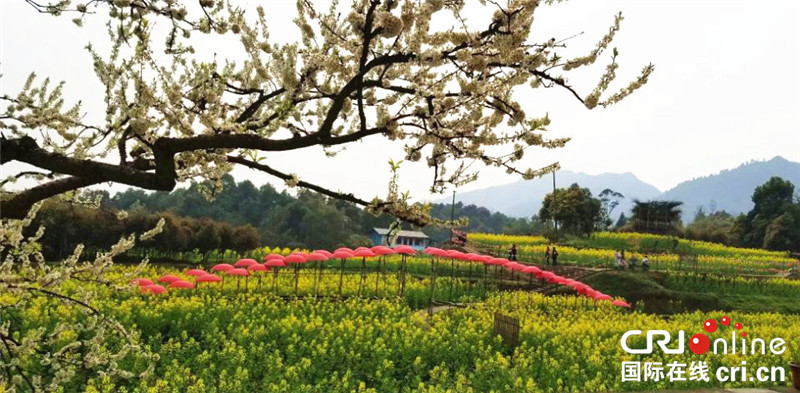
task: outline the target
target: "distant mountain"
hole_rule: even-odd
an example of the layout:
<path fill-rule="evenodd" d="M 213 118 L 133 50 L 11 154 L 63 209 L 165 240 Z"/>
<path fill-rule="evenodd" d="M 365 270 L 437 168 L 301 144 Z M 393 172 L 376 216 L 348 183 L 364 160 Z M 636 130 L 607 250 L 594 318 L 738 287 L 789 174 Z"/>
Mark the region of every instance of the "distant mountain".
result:
<path fill-rule="evenodd" d="M 676 200 L 685 203 L 682 207 L 684 223 L 693 220 L 696 210 L 701 206 L 708 212 L 715 210 L 723 210 L 734 215 L 752 210 L 753 204 L 750 198 L 755 188 L 764 183 L 773 176 L 778 176 L 790 181 L 800 190 L 800 163 L 789 161 L 780 156 L 767 161 L 752 161 L 733 169 L 720 171 L 720 173 L 686 181 L 665 192 L 661 192 L 653 186 L 642 181 L 630 172 L 622 174 L 607 173 L 594 175 L 563 170 L 556 172 L 556 186 L 561 189 L 577 182 L 582 187 L 588 187 L 595 196 L 607 187 L 622 194 L 626 197 L 614 211 L 611 218 L 615 219 L 622 212 L 629 216 L 633 199 L 646 200 L 657 199 Z M 553 190 L 552 176 L 546 177 L 457 194 L 457 200 L 466 204 L 473 204 L 514 217 L 529 217 L 538 213 L 544 196 Z M 443 198 L 434 202 L 449 204 L 451 198 Z"/>
<path fill-rule="evenodd" d="M 725 170 L 717 174 L 686 181 L 659 195 L 657 199 L 677 200 L 685 203 L 682 207 L 684 223 L 693 220 L 696 211 L 701 206 L 708 212 L 712 210 L 723 210 L 732 214 L 746 213 L 752 209 L 753 205 L 751 198 L 754 189 L 774 176 L 778 176 L 791 182 L 796 186 L 796 190 L 800 189 L 800 163 L 789 161 L 779 156 L 767 161 L 756 161 L 743 164 L 735 169 Z"/>
<path fill-rule="evenodd" d="M 545 195 L 553 190 L 552 175 L 548 175 L 541 178 L 526 181 L 522 180 L 514 183 L 456 194 L 456 200 L 467 204 L 473 204 L 514 217 L 530 217 L 538 213 Z M 622 212 L 630 212 L 633 199 L 647 200 L 655 197 L 661 193 L 657 188 L 640 180 L 633 173 L 616 174 L 608 173 L 596 175 L 592 175 L 565 170 L 561 170 L 556 173 L 556 187 L 561 188 L 569 187 L 572 183 L 577 183 L 582 187 L 588 187 L 595 196 L 607 187 L 622 194 L 626 197 L 613 212 L 614 219 Z M 451 200 L 447 197 L 435 202 L 450 204 Z"/>

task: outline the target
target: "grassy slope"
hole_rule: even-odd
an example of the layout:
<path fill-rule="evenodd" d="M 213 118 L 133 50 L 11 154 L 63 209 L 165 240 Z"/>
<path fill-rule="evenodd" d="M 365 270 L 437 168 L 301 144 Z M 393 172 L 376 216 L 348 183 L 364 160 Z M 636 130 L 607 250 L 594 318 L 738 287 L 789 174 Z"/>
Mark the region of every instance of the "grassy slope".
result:
<path fill-rule="evenodd" d="M 664 273 L 656 272 L 645 273 L 622 271 L 608 271 L 588 277 L 583 281 L 597 289 L 613 296 L 621 296 L 630 301 L 643 302 L 645 311 L 649 312 L 666 314 L 678 312 L 699 310 L 704 311 L 718 310 L 724 311 L 765 312 L 775 312 L 787 314 L 800 314 L 800 303 L 795 299 L 778 296 L 736 294 L 731 291 L 721 292 L 708 291 L 700 292 L 691 292 L 669 287 L 664 285 Z"/>

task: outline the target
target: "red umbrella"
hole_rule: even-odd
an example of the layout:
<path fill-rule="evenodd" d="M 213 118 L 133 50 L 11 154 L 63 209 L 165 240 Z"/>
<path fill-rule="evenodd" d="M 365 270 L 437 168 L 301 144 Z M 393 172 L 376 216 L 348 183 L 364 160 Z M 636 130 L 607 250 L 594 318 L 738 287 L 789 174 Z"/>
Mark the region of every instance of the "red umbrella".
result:
<path fill-rule="evenodd" d="M 326 250 L 316 250 L 311 253 L 320 253 L 330 258 L 332 254 L 332 253 Z"/>
<path fill-rule="evenodd" d="M 267 260 L 264 264 L 264 266 L 269 267 L 283 267 L 287 266 L 285 262 L 281 259 L 269 259 L 271 260 Z"/>
<path fill-rule="evenodd" d="M 190 289 L 194 288 L 194 284 L 184 280 L 177 280 L 170 283 L 169 287 L 171 288 L 175 288 Z"/>
<path fill-rule="evenodd" d="M 612 305 L 629 308 L 631 307 L 631 305 L 624 301 L 620 300 L 616 300 L 612 302 Z"/>
<path fill-rule="evenodd" d="M 239 277 L 244 276 L 246 279 L 246 291 L 247 289 L 247 277 L 249 276 L 249 272 L 245 269 L 241 268 L 235 268 L 229 270 L 225 272 L 227 275 L 234 275 Z M 237 292 L 239 289 L 239 281 L 237 277 Z"/>
<path fill-rule="evenodd" d="M 132 279 L 131 283 L 139 286 L 145 286 L 152 285 L 154 284 L 152 280 L 145 278 L 137 278 L 133 280 Z"/>
<path fill-rule="evenodd" d="M 377 255 L 371 250 L 366 248 L 362 248 L 364 249 L 357 249 L 354 253 L 353 255 L 357 257 L 373 257 Z"/>
<path fill-rule="evenodd" d="M 226 272 L 234 268 L 235 267 L 231 265 L 226 263 L 220 263 L 222 264 L 217 264 L 212 267 L 211 270 L 214 271 L 219 271 Z"/>
<path fill-rule="evenodd" d="M 351 258 L 355 257 L 354 253 L 352 250 L 345 248 L 338 248 L 331 256 L 331 258 L 341 259 L 341 263 L 340 276 L 338 291 L 340 297 L 341 297 L 342 291 L 343 277 L 345 265 L 345 259 Z"/>
<path fill-rule="evenodd" d="M 283 259 L 284 257 L 283 255 L 277 254 L 271 253 L 273 254 L 269 254 L 263 258 L 263 260 L 276 259 Z"/>
<path fill-rule="evenodd" d="M 321 274 L 320 267 L 320 262 L 329 260 L 328 256 L 322 253 L 316 251 L 311 253 L 307 257 L 307 261 L 312 261 L 316 262 L 314 267 L 315 271 L 313 284 L 314 296 L 316 297 L 317 295 L 319 275 Z"/>
<path fill-rule="evenodd" d="M 211 274 L 207 274 L 197 278 L 196 281 L 197 283 L 204 282 L 220 282 L 222 279 L 218 276 Z"/>
<path fill-rule="evenodd" d="M 366 278 L 366 263 L 365 261 L 366 257 L 373 257 L 377 255 L 371 250 L 367 248 L 363 247 L 359 247 L 354 251 L 354 256 L 358 257 L 362 257 L 362 266 L 358 292 L 360 297 L 362 291 L 363 285 Z"/>
<path fill-rule="evenodd" d="M 331 256 L 331 258 L 340 259 L 345 259 L 352 258 L 355 256 L 353 252 L 349 251 L 341 250 L 336 250 Z"/>
<path fill-rule="evenodd" d="M 395 254 L 397 251 L 385 246 L 376 246 L 371 249 L 371 251 L 377 255 L 384 255 Z"/>
<path fill-rule="evenodd" d="M 256 264 L 248 267 L 247 270 L 252 273 L 255 272 L 262 272 L 270 270 L 264 265 L 260 264 Z M 258 275 L 258 287 L 260 290 L 261 286 L 261 275 Z"/>
<path fill-rule="evenodd" d="M 241 259 L 237 261 L 234 265 L 235 267 L 239 267 L 246 268 L 258 264 L 258 262 L 253 259 Z"/>
<path fill-rule="evenodd" d="M 142 293 L 161 294 L 166 294 L 167 292 L 166 288 L 160 285 L 147 285 L 149 286 L 144 286 L 140 288 L 140 289 Z"/>
<path fill-rule="evenodd" d="M 303 254 L 298 253 L 294 253 L 284 258 L 284 262 L 294 264 L 295 280 L 295 293 L 297 296 L 299 285 L 299 266 L 298 264 L 307 262 L 307 256 Z"/>
<path fill-rule="evenodd" d="M 199 277 L 204 275 L 208 273 L 201 269 L 191 269 L 185 272 L 186 275 Z"/>
<path fill-rule="evenodd" d="M 598 292 L 596 296 L 593 298 L 596 300 L 612 300 L 613 298 L 609 295 Z"/>
<path fill-rule="evenodd" d="M 417 251 L 413 248 L 409 246 L 405 245 L 395 246 L 394 250 L 399 253 L 404 254 L 416 254 Z"/>
<path fill-rule="evenodd" d="M 462 258 L 464 254 L 461 252 L 457 250 L 447 250 L 446 252 L 445 250 L 445 255 L 448 257 L 460 259 Z"/>
<path fill-rule="evenodd" d="M 507 259 L 501 258 L 492 258 L 488 260 L 487 264 L 500 266 L 505 264 L 509 262 Z"/>
<path fill-rule="evenodd" d="M 533 266 L 528 266 L 521 270 L 524 273 L 533 274 L 537 272 L 541 272 L 542 271 L 538 268 Z"/>
<path fill-rule="evenodd" d="M 480 261 L 482 259 L 480 255 L 473 253 L 468 253 L 463 256 L 467 259 L 465 260 L 467 260 L 475 262 Z"/>
<path fill-rule="evenodd" d="M 399 245 L 394 248 L 395 252 L 402 254 L 401 267 L 401 273 L 400 294 L 402 295 L 404 294 L 406 275 L 406 270 L 407 266 L 406 255 L 414 255 L 418 252 L 415 249 L 407 245 Z"/>
<path fill-rule="evenodd" d="M 169 275 L 169 274 L 161 277 L 156 281 L 169 284 L 171 283 L 178 280 L 181 280 L 181 278 L 174 275 Z"/>
<path fill-rule="evenodd" d="M 431 254 L 435 252 L 439 253 L 444 251 L 444 250 L 434 247 L 431 246 L 426 248 L 422 251 L 423 253 L 433 255 Z"/>
<path fill-rule="evenodd" d="M 545 279 L 550 283 L 553 283 L 558 284 L 562 279 L 563 281 L 563 277 L 553 274 L 554 275 Z"/>
<path fill-rule="evenodd" d="M 325 261 L 329 259 L 329 256 L 326 255 L 315 251 L 315 252 L 310 253 L 306 258 L 307 261 Z"/>
<path fill-rule="evenodd" d="M 302 263 L 306 262 L 307 258 L 306 256 L 298 254 L 293 254 L 284 258 L 283 261 L 287 263 L 294 263 L 292 264 Z"/>
<path fill-rule="evenodd" d="M 243 268 L 235 268 L 229 270 L 225 272 L 227 275 L 244 276 L 249 276 L 249 274 L 247 270 Z"/>

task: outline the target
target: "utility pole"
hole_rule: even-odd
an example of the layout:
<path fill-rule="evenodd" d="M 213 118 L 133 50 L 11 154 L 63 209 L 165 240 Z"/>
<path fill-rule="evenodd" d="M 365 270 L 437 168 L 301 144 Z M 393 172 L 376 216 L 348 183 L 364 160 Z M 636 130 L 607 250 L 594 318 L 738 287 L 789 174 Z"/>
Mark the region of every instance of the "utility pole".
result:
<path fill-rule="evenodd" d="M 454 220 L 454 215 L 455 199 L 456 191 L 454 188 L 453 193 L 453 195 L 451 207 L 451 236 L 450 240 L 452 243 L 454 236 L 454 228 L 453 224 Z"/>
<path fill-rule="evenodd" d="M 557 213 L 556 204 L 556 185 L 555 168 L 552 173 L 553 181 L 553 201 L 552 208 L 553 212 L 552 212 L 554 224 L 555 234 L 556 239 L 558 239 L 558 225 L 556 217 L 556 211 Z"/>

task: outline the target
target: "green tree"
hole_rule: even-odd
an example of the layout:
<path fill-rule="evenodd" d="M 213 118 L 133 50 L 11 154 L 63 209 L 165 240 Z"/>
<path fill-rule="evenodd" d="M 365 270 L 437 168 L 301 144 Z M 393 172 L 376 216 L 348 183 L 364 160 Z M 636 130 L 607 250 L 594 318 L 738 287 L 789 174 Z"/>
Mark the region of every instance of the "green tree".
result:
<path fill-rule="evenodd" d="M 723 211 L 707 214 L 700 208 L 693 221 L 684 230 L 684 236 L 689 239 L 706 241 L 731 245 L 735 243 L 735 232 L 734 234 L 735 219 L 729 214 Z"/>
<path fill-rule="evenodd" d="M 681 212 L 680 207 L 683 202 L 675 201 L 645 201 L 634 200 L 634 206 L 632 209 L 632 230 L 636 232 L 663 234 L 676 234 L 680 231 L 681 221 Z"/>
<path fill-rule="evenodd" d="M 606 188 L 598 194 L 598 198 L 601 202 L 602 206 L 601 213 L 602 219 L 600 224 L 602 228 L 601 229 L 607 230 L 614 223 L 611 216 L 615 208 L 619 205 L 621 200 L 626 197 L 622 194 L 607 188 Z"/>
<path fill-rule="evenodd" d="M 602 226 L 602 202 L 598 199 L 593 197 L 591 191 L 587 188 L 582 188 L 577 184 L 573 184 L 568 188 L 555 190 L 555 199 L 552 192 L 547 194 L 544 199 L 538 216 L 543 220 L 550 220 L 554 218 L 558 223 L 560 232 L 565 233 L 585 235 L 590 233 Z"/>
<path fill-rule="evenodd" d="M 794 184 L 779 177 L 773 177 L 769 180 L 755 189 L 752 195 L 753 209 L 745 215 L 741 215 L 736 219 L 734 231 L 740 244 L 747 247 L 764 248 L 775 250 L 800 250 L 800 207 L 800 201 L 796 200 Z"/>

